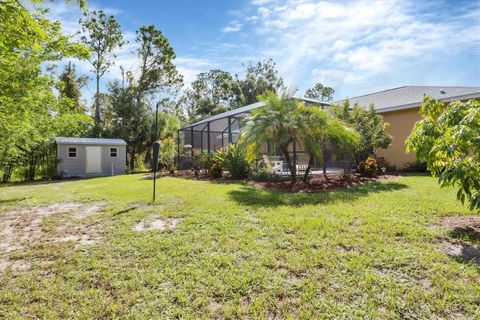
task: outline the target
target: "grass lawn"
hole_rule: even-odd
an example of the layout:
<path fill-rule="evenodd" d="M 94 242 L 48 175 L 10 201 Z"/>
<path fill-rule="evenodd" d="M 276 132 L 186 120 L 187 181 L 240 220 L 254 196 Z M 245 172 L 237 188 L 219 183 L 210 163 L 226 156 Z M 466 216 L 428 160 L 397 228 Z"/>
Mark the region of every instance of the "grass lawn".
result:
<path fill-rule="evenodd" d="M 24 214 L 22 220 L 0 232 L 4 244 L 14 239 L 19 248 L 6 254 L 7 248 L 3 246 L 4 269 L 0 271 L 0 318 L 162 318 L 304 318 L 378 318 L 387 319 L 412 318 L 480 318 L 480 268 L 473 262 L 447 256 L 442 249 L 442 243 L 453 234 L 446 229 L 432 226 L 444 215 L 462 215 L 470 213 L 456 201 L 454 189 L 440 189 L 432 177 L 413 176 L 324 193 L 287 193 L 262 190 L 238 183 L 220 183 L 173 178 L 163 178 L 157 181 L 157 203 L 150 204 L 152 180 L 142 180 L 139 174 L 83 180 L 0 187 L 0 220 Z M 139 231 L 135 229 L 151 226 L 154 219 L 163 219 L 163 230 Z M 29 222 L 28 212 L 37 212 L 37 218 Z M 83 202 L 85 214 L 77 214 Z M 14 234 L 13 230 L 22 230 L 28 234 Z M 65 202 L 65 208 L 51 207 Z M 89 204 L 98 209 L 89 211 Z"/>

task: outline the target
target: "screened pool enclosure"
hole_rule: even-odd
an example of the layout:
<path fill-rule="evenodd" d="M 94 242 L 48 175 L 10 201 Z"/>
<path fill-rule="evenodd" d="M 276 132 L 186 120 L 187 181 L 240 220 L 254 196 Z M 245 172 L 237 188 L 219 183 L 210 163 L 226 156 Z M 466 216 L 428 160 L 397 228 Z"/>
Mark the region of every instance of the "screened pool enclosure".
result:
<path fill-rule="evenodd" d="M 236 143 L 241 135 L 244 119 L 252 110 L 264 106 L 264 102 L 259 102 L 239 108 L 215 115 L 184 127 L 178 130 L 177 168 L 182 169 L 187 169 L 191 167 L 192 161 L 192 157 L 194 150 L 203 150 L 206 152 L 212 152 L 226 146 L 231 143 Z M 288 174 L 288 170 L 281 153 L 277 149 L 274 141 L 267 141 L 258 156 L 258 159 L 268 162 L 274 172 L 281 174 Z M 301 142 L 296 141 L 289 146 L 290 156 L 299 173 L 306 168 L 308 161 L 308 157 L 302 147 Z M 304 102 L 305 104 L 316 105 L 323 109 L 330 105 L 315 100 L 303 98 L 295 98 Z M 331 168 L 334 161 L 328 151 L 325 153 L 327 166 Z M 319 165 L 314 165 L 314 169 L 320 170 Z"/>

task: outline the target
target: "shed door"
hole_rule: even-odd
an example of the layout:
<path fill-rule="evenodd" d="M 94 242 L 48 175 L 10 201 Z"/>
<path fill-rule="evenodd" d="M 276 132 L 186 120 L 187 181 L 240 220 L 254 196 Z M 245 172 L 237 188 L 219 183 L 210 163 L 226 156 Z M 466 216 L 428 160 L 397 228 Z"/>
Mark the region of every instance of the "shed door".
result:
<path fill-rule="evenodd" d="M 87 146 L 86 149 L 86 172 L 87 174 L 92 173 L 100 173 L 102 172 L 101 161 L 101 147 L 97 146 Z"/>

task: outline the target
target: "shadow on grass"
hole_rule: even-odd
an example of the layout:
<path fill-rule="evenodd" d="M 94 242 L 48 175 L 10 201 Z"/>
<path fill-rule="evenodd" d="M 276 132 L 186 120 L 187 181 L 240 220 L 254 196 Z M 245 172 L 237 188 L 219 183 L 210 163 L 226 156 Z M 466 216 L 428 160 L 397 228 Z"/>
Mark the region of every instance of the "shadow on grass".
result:
<path fill-rule="evenodd" d="M 408 188 L 405 184 L 397 182 L 388 182 L 384 183 L 374 182 L 352 187 L 348 189 L 339 189 L 325 192 L 307 193 L 297 193 L 276 191 L 261 189 L 251 186 L 243 185 L 237 190 L 230 191 L 229 196 L 235 201 L 241 204 L 246 205 L 262 207 L 274 207 L 286 205 L 295 206 L 322 204 L 351 201 L 368 195 L 373 193 L 393 191 Z"/>
<path fill-rule="evenodd" d="M 137 207 L 129 207 L 129 208 L 115 212 L 111 215 L 113 216 L 115 216 L 113 217 L 118 216 L 129 212 L 133 210 L 137 209 Z"/>
<path fill-rule="evenodd" d="M 20 202 L 27 199 L 28 198 L 24 197 L 22 198 L 16 198 L 0 200 L 0 204 L 6 204 L 16 202 Z"/>
<path fill-rule="evenodd" d="M 450 231 L 449 234 L 450 237 L 461 240 L 480 244 L 480 232 L 470 227 L 457 227 Z"/>

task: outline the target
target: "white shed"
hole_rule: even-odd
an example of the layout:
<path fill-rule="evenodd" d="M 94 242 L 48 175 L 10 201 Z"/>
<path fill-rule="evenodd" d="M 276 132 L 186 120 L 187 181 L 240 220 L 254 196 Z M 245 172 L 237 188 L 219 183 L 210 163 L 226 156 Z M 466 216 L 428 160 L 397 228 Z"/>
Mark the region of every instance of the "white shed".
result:
<path fill-rule="evenodd" d="M 127 143 L 122 139 L 85 138 L 63 137 L 56 138 L 57 150 L 57 157 L 59 161 L 57 165 L 57 173 L 63 177 L 80 177 L 109 175 L 126 174 L 126 147 Z"/>

